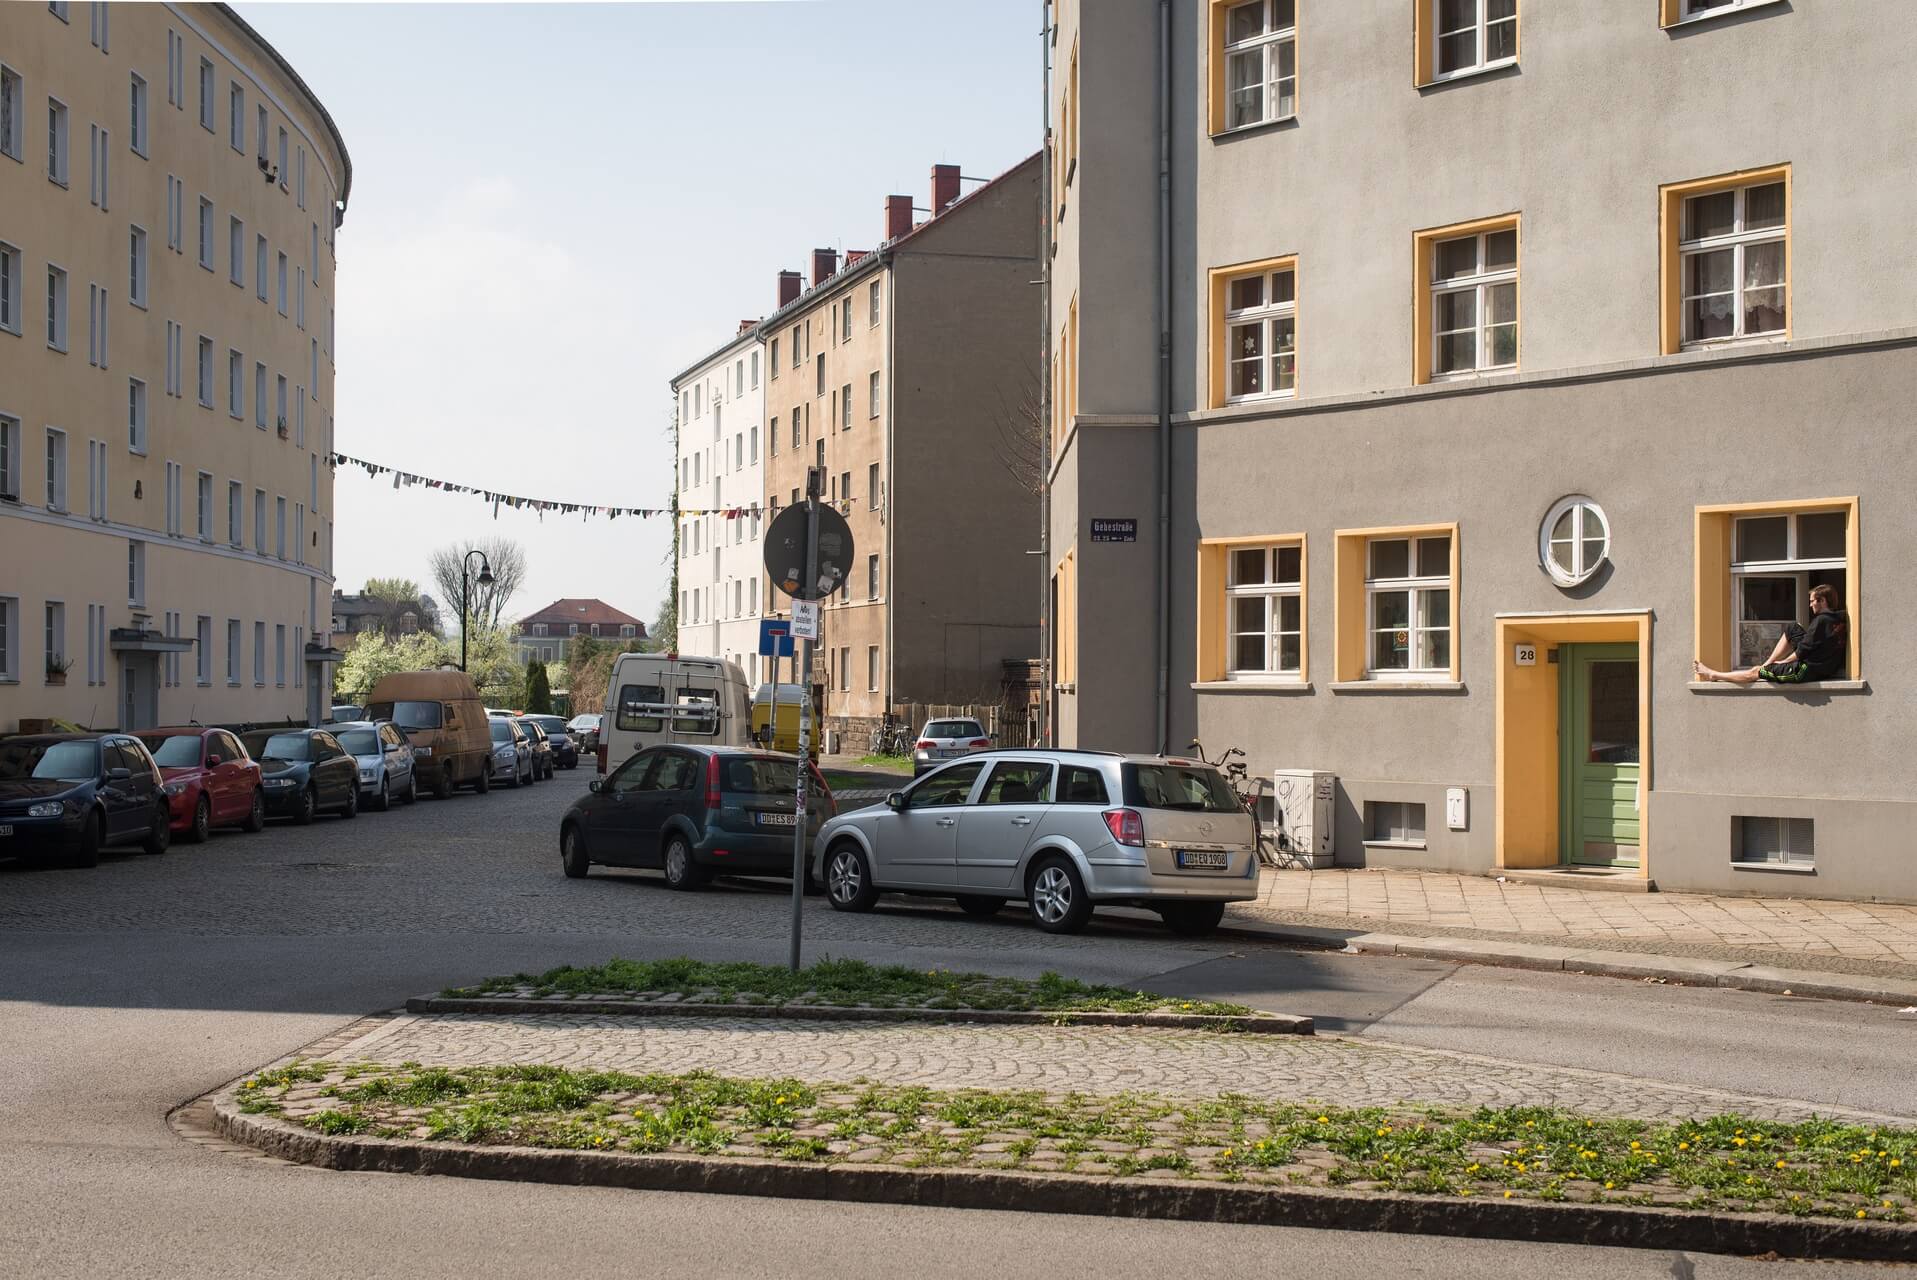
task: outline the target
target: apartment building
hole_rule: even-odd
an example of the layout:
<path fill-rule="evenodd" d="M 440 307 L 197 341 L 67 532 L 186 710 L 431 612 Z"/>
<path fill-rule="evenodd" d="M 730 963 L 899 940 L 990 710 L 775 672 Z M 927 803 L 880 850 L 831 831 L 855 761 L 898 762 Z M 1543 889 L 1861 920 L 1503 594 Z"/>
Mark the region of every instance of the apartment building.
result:
<path fill-rule="evenodd" d="M 678 428 L 678 504 L 682 512 L 678 530 L 678 647 L 683 653 L 725 657 L 737 662 L 753 681 L 769 678 L 770 661 L 758 656 L 764 522 L 763 507 L 764 345 L 755 320 L 742 321 L 734 338 L 673 379 Z"/>
<path fill-rule="evenodd" d="M 1005 661 L 1037 653 L 1038 575 L 1027 554 L 1039 541 L 1038 503 L 1032 482 L 1006 465 L 1000 443 L 1036 390 L 1041 298 L 1038 288 L 1041 155 L 967 191 L 958 165 L 934 166 L 927 217 L 919 221 L 909 195 L 887 197 L 881 241 L 873 251 L 814 250 L 810 278 L 781 272 L 777 310 L 760 323 L 767 358 L 765 492 L 769 515 L 804 498 L 808 467 L 824 470 L 824 495 L 848 521 L 855 544 L 854 569 L 825 607 L 813 683 L 821 691 L 825 727 L 857 745 L 898 705 L 998 702 Z M 787 614 L 789 601 L 766 584 L 766 610 Z"/>
<path fill-rule="evenodd" d="M 0 549 L 0 732 L 50 717 L 123 730 L 194 718 L 208 723 L 321 719 L 331 704 L 332 470 L 335 239 L 351 186 L 350 161 L 334 121 L 285 58 L 225 4 L 34 4 L 0 5 Z"/>
<path fill-rule="evenodd" d="M 1152 0 L 1058 4 L 1051 82 L 1053 436 L 1053 704 L 1061 743 L 1118 748 L 1244 747 L 1255 773 L 1314 769 L 1335 775 L 1337 862 L 1601 879 L 1627 887 L 1917 900 L 1917 865 L 1904 855 L 1917 804 L 1909 767 L 1917 702 L 1898 641 L 1917 624 L 1917 523 L 1907 497 L 1917 471 L 1906 422 L 1917 379 L 1917 227 L 1906 217 L 1917 108 L 1905 74 L 1916 14 L 1896 0 L 1813 5 L 1751 0 L 1520 4 L 1515 0 L 1172 0 L 1167 43 Z M 1840 672 L 1814 685 L 1738 687 L 1693 675 L 1762 663 L 1818 585 L 1834 586 L 1849 616 Z"/>

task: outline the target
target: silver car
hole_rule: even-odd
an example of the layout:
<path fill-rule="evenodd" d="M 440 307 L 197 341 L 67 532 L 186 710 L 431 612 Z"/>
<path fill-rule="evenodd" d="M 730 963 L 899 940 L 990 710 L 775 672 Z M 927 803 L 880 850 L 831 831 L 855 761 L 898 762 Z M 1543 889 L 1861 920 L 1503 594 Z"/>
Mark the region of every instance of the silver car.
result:
<path fill-rule="evenodd" d="M 505 781 L 514 787 L 529 785 L 535 780 L 532 743 L 517 723 L 508 715 L 489 716 L 489 729 L 492 743 L 491 778 L 495 781 Z"/>
<path fill-rule="evenodd" d="M 867 912 L 884 891 L 951 897 L 969 915 L 990 916 L 1012 898 L 1026 900 L 1039 927 L 1051 933 L 1074 933 L 1084 928 L 1096 904 L 1141 906 L 1157 911 L 1174 933 L 1197 937 L 1217 928 L 1226 902 L 1257 898 L 1258 871 L 1253 820 L 1219 771 L 1199 760 L 1083 751 L 990 750 L 938 767 L 880 805 L 841 815 L 822 826 L 814 845 L 814 875 L 823 882 L 832 908 Z"/>
<path fill-rule="evenodd" d="M 914 748 L 914 774 L 920 775 L 946 761 L 989 748 L 992 744 L 985 730 L 977 720 L 962 718 L 928 720 L 917 739 Z"/>
<path fill-rule="evenodd" d="M 404 733 L 390 721 L 354 721 L 333 726 L 331 730 L 343 749 L 356 758 L 359 788 L 363 802 L 380 811 L 388 810 L 395 799 L 410 804 L 417 800 L 417 789 L 413 748 Z"/>

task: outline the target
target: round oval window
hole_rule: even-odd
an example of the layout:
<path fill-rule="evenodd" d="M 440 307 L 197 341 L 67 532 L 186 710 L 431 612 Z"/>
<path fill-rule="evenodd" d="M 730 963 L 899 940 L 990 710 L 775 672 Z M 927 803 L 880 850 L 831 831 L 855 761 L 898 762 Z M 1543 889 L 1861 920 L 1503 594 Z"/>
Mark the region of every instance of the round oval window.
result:
<path fill-rule="evenodd" d="M 1541 563 L 1555 582 L 1562 587 L 1573 587 L 1589 581 L 1609 556 L 1610 533 L 1608 521 L 1600 507 L 1588 497 L 1574 495 L 1561 499 L 1550 509 L 1540 527 L 1539 548 Z"/>

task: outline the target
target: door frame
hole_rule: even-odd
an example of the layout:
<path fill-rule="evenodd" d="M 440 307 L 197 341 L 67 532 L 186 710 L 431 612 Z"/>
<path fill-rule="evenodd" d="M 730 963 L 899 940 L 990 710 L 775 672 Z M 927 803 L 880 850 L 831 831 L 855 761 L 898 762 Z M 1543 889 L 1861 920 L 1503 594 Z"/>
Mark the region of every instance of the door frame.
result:
<path fill-rule="evenodd" d="M 1642 658 L 1633 642 L 1591 643 L 1559 645 L 1559 823 L 1560 865 L 1606 867 L 1616 869 L 1634 868 L 1643 861 L 1641 829 L 1636 860 L 1589 861 L 1575 856 L 1575 832 L 1582 820 L 1575 788 L 1576 774 L 1580 762 L 1575 759 L 1573 729 L 1581 722 L 1576 701 L 1580 686 L 1577 670 L 1580 663 L 1627 660 L 1639 664 L 1640 689 L 1643 683 Z M 1637 804 L 1640 824 L 1642 816 L 1642 765 L 1640 760 Z"/>

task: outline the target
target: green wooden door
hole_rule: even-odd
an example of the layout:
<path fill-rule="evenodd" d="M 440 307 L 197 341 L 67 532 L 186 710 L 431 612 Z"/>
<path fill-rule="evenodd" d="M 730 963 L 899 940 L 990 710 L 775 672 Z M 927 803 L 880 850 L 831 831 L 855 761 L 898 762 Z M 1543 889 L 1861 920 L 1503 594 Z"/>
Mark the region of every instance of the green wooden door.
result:
<path fill-rule="evenodd" d="M 1634 644 L 1564 645 L 1560 651 L 1560 830 L 1561 858 L 1568 864 L 1634 866 L 1639 864 L 1640 704 L 1638 649 Z"/>

